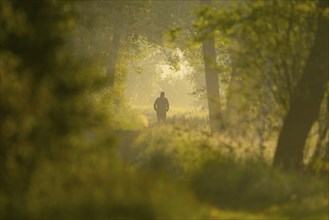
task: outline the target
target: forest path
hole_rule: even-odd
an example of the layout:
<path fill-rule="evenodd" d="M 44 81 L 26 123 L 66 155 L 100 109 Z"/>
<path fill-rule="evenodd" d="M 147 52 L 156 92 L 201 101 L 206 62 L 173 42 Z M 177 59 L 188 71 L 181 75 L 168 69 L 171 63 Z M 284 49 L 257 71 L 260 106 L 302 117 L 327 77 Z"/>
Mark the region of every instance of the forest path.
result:
<path fill-rule="evenodd" d="M 130 160 L 132 155 L 131 148 L 131 147 L 136 139 L 143 131 L 144 130 L 116 130 L 114 133 L 117 141 L 118 151 L 119 156 L 125 160 Z"/>

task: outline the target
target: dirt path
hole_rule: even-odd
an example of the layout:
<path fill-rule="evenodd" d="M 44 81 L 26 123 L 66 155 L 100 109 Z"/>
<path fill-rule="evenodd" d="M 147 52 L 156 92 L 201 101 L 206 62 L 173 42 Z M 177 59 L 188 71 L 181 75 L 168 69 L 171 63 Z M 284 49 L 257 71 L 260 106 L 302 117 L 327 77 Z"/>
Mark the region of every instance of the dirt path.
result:
<path fill-rule="evenodd" d="M 131 152 L 131 147 L 136 138 L 144 131 L 141 130 L 119 130 L 115 131 L 115 136 L 118 143 L 118 152 L 119 156 L 123 158 L 125 160 L 130 160 Z"/>

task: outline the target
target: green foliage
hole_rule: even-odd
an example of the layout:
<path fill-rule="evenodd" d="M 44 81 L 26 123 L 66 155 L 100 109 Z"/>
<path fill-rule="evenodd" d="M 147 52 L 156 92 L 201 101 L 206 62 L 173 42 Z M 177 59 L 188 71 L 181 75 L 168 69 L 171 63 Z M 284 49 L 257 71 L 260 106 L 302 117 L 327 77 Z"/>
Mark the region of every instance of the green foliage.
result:
<path fill-rule="evenodd" d="M 208 5 L 200 8 L 197 19 L 194 23 L 194 28 L 200 33 L 197 40 L 201 40 L 210 35 L 215 36 L 217 43 L 217 49 L 220 54 L 221 68 L 224 72 L 219 71 L 220 78 L 225 79 L 223 85 L 226 86 L 225 81 L 228 81 L 228 86 L 220 93 L 228 96 L 225 101 L 226 111 L 223 121 L 226 129 L 232 134 L 237 134 L 243 136 L 247 132 L 253 141 L 259 142 L 259 148 L 268 150 L 278 134 L 283 119 L 290 107 L 290 100 L 302 75 L 311 48 L 314 42 L 317 25 L 316 21 L 317 17 L 326 15 L 328 9 L 319 9 L 318 5 L 319 1 L 244 1 L 218 2 L 214 1 L 212 5 Z M 327 136 L 327 132 L 320 132 L 325 129 L 319 129 L 317 142 L 321 142 L 321 136 Z M 321 128 L 325 128 L 327 120 L 319 119 Z M 325 148 L 325 144 L 317 147 L 314 144 L 306 148 Z M 322 107 L 321 115 L 328 114 Z M 225 63 L 225 53 L 226 53 L 229 61 Z"/>
<path fill-rule="evenodd" d="M 184 11 L 184 7 L 161 1 L 155 2 L 143 1 L 125 2 L 117 1 L 105 2 L 94 5 L 90 2 L 80 6 L 79 11 L 89 11 L 88 5 L 94 7 L 90 14 L 101 13 L 99 23 L 92 20 L 92 16 L 78 17 L 74 8 L 80 2 L 54 1 L 0 1 L 1 35 L 1 58 L 0 151 L 0 217 L 4 219 L 100 219 L 210 219 L 269 219 L 277 217 L 281 219 L 327 218 L 328 201 L 326 195 L 328 184 L 324 179 L 304 174 L 290 174 L 268 168 L 269 161 L 261 162 L 248 160 L 250 154 L 238 155 L 242 151 L 225 139 L 239 139 L 234 135 L 226 137 L 222 134 L 211 135 L 204 115 L 197 117 L 175 109 L 166 124 L 156 125 L 151 123 L 155 116 L 153 110 L 144 110 L 143 114 L 129 107 L 124 98 L 125 77 L 128 71 L 129 53 L 135 50 L 127 46 L 120 49 L 116 67 L 118 73 L 114 87 L 106 88 L 106 65 L 110 58 L 108 43 L 122 24 L 123 41 L 129 39 L 131 44 L 140 42 L 129 31 L 133 25 L 142 25 L 133 33 L 141 34 L 149 27 L 144 25 L 155 17 L 163 22 L 157 30 L 170 27 L 176 15 Z M 231 70 L 227 47 L 234 45 L 225 38 L 218 42 L 220 68 L 227 74 L 221 79 L 229 83 Z M 190 52 L 181 52 L 193 60 L 193 65 L 200 67 L 198 56 L 192 54 L 201 47 L 188 36 Z M 162 40 L 162 32 L 156 33 L 151 31 L 145 34 L 150 41 L 158 43 Z M 106 30 L 95 37 L 94 41 L 89 41 L 101 27 L 90 28 L 90 24 L 102 24 L 108 19 Z M 300 12 L 312 15 L 312 7 L 307 3 L 298 5 Z M 176 32 L 172 33 L 180 45 L 184 45 L 182 35 L 186 30 L 179 31 L 175 23 Z M 230 28 L 240 18 L 233 13 L 226 27 Z M 271 9 L 258 2 L 261 15 Z M 136 18 L 143 12 L 153 15 L 140 20 Z M 256 30 L 266 28 L 266 23 L 254 24 Z M 177 58 L 169 56 L 172 66 L 177 67 Z M 165 81 L 163 85 L 179 87 L 179 83 L 172 83 Z M 186 1 L 182 4 L 193 6 L 195 2 Z M 203 16 L 208 16 L 212 9 L 208 8 Z M 252 43 L 260 37 L 245 40 Z M 256 111 L 250 111 L 255 120 Z M 258 20 L 259 15 L 255 12 L 254 19 Z M 175 14 L 167 13 L 175 8 Z M 162 12 L 161 17 L 157 17 L 157 12 Z M 80 45 L 83 50 L 74 50 Z M 135 16 L 130 16 L 135 9 Z M 128 136 L 129 131 L 135 135 Z M 169 15 L 171 19 L 165 20 Z"/>
<path fill-rule="evenodd" d="M 137 171 L 132 167 L 123 164 L 113 155 L 117 153 L 113 148 L 109 148 L 109 144 L 115 140 L 104 137 L 102 139 L 81 141 L 81 139 L 73 140 L 70 149 L 61 159 L 51 160 L 45 159 L 40 161 L 31 179 L 27 193 L 9 197 L 2 194 L 1 208 L 3 216 L 15 219 L 47 219 L 52 217 L 69 219 L 93 218 L 124 219 L 128 218 L 141 219 L 147 219 L 185 217 L 189 218 L 206 216 L 199 207 L 199 203 L 194 199 L 190 192 L 164 176 L 151 173 Z M 22 204 L 22 199 L 28 200 L 28 204 Z M 193 207 L 193 213 L 189 208 Z M 181 207 L 181 203 L 186 205 Z"/>
<path fill-rule="evenodd" d="M 1 126 L 1 160 L 1 183 L 0 195 L 1 217 L 8 218 L 26 218 L 30 216 L 28 208 L 29 201 L 35 199 L 29 195 L 32 190 L 45 187 L 48 194 L 52 192 L 48 184 L 52 181 L 53 175 L 60 177 L 65 174 L 58 170 L 55 165 L 65 167 L 67 160 L 63 159 L 68 157 L 74 147 L 88 141 L 86 133 L 94 133 L 95 138 L 99 136 L 99 131 L 94 126 L 102 127 L 105 116 L 96 109 L 91 96 L 100 86 L 100 76 L 91 74 L 95 70 L 89 61 L 84 59 L 76 60 L 68 48 L 65 39 L 71 36 L 76 17 L 71 2 L 45 1 L 30 2 L 18 1 L 1 1 L 1 19 L 2 23 L 1 30 Z M 44 211 L 40 205 L 38 214 Z M 111 131 L 106 134 L 111 137 Z M 37 198 L 43 192 L 38 192 Z M 45 181 L 41 182 L 44 175 Z"/>
<path fill-rule="evenodd" d="M 213 205 L 216 209 L 212 211 L 213 217 L 219 217 L 223 214 L 221 210 L 235 210 L 242 213 L 248 212 L 266 215 L 260 219 L 278 218 L 283 219 L 305 219 L 312 218 L 321 219 L 327 216 L 328 199 L 325 193 L 329 184 L 324 179 L 306 174 L 292 173 L 287 173 L 271 168 L 268 163 L 248 155 L 237 157 L 234 152 L 238 151 L 229 146 L 225 146 L 224 142 L 219 140 L 217 136 L 213 136 L 201 129 L 193 128 L 193 124 L 201 124 L 197 119 L 179 119 L 166 124 L 151 128 L 142 133 L 131 147 L 127 160 L 134 166 L 141 170 L 149 170 L 168 175 L 191 188 L 199 200 Z M 240 219 L 247 218 L 245 213 Z"/>
<path fill-rule="evenodd" d="M 207 155 L 210 149 L 214 147 L 213 143 L 210 142 L 207 135 L 202 135 L 202 133 L 208 134 L 208 131 L 197 132 L 199 131 L 187 131 L 185 127 L 180 127 L 173 125 L 175 126 L 166 126 L 152 127 L 138 137 L 134 146 L 130 151 L 130 161 L 143 169 L 160 171 L 162 170 L 172 174 L 175 176 L 183 176 L 197 168 L 202 157 L 202 155 Z"/>
<path fill-rule="evenodd" d="M 306 218 L 312 217 L 317 218 L 321 218 L 325 216 L 328 203 L 323 191 L 328 185 L 322 180 L 314 177 L 302 176 L 292 173 L 283 173 L 257 161 L 249 160 L 239 163 L 228 160 L 217 160 L 205 161 L 200 172 L 193 176 L 191 184 L 198 196 L 221 207 L 234 208 L 245 210 L 262 210 L 268 212 L 272 212 L 274 208 L 278 209 L 276 214 L 285 215 L 295 215 L 291 217 Z M 289 213 L 285 213 L 290 209 Z"/>

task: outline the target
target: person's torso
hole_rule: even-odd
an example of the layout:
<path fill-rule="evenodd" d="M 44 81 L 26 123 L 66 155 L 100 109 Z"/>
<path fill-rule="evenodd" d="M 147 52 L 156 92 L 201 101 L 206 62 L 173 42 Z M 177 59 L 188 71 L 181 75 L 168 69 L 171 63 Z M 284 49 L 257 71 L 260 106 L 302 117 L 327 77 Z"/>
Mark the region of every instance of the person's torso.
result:
<path fill-rule="evenodd" d="M 163 97 L 159 97 L 159 99 L 158 97 L 156 101 L 157 109 L 157 110 L 161 111 L 165 111 L 167 108 L 168 103 L 167 99 Z"/>

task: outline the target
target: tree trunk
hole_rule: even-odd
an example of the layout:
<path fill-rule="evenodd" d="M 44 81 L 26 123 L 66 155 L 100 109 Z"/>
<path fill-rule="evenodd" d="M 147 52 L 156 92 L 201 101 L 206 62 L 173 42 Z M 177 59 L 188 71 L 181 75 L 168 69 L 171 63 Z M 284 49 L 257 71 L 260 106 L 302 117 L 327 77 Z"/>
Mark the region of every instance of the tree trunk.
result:
<path fill-rule="evenodd" d="M 209 114 L 209 119 L 211 131 L 214 132 L 219 130 L 220 107 L 219 98 L 220 98 L 219 89 L 219 84 L 216 65 L 216 60 L 215 41 L 214 37 L 212 35 L 205 37 L 202 41 L 202 45 L 204 61 L 205 71 L 206 85 Z M 212 0 L 201 0 L 201 4 L 210 4 Z"/>
<path fill-rule="evenodd" d="M 318 25 L 315 37 L 315 41 L 311 51 L 302 76 L 291 98 L 290 104 L 290 108 L 285 119 L 279 136 L 274 159 L 274 166 L 289 169 L 300 169 L 303 165 L 303 152 L 307 137 L 312 125 L 318 117 L 320 109 L 321 102 L 323 99 L 328 79 L 328 24 L 326 18 L 319 14 L 318 21 Z M 321 9 L 328 7 L 328 1 L 321 0 L 319 7 Z"/>
<path fill-rule="evenodd" d="M 115 80 L 116 70 L 116 65 L 118 60 L 118 56 L 120 47 L 120 31 L 114 31 L 113 34 L 113 38 L 112 38 L 109 64 L 108 63 L 107 73 L 109 82 L 109 86 L 113 86 Z"/>

